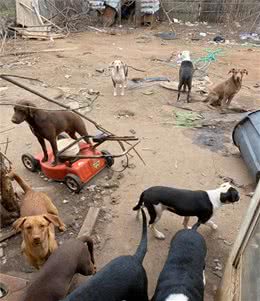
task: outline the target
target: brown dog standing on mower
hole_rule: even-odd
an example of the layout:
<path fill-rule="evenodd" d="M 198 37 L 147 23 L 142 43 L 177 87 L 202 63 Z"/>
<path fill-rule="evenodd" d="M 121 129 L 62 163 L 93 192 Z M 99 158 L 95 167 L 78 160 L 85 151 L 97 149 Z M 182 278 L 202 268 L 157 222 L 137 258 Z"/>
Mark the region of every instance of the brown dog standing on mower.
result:
<path fill-rule="evenodd" d="M 208 96 L 204 101 L 209 103 L 209 105 L 214 106 L 221 106 L 222 110 L 227 108 L 230 104 L 236 93 L 237 94 L 241 88 L 242 84 L 242 80 L 244 75 L 248 75 L 248 71 L 245 69 L 242 70 L 233 68 L 228 72 L 232 74 L 232 75 L 229 79 L 219 84 L 213 88 L 210 92 Z"/>
<path fill-rule="evenodd" d="M 50 255 L 57 247 L 57 243 L 55 239 L 55 235 L 54 226 L 58 226 L 61 231 L 65 231 L 65 226 L 59 217 L 57 208 L 54 205 L 51 200 L 45 193 L 33 191 L 15 172 L 9 172 L 8 177 L 12 180 L 16 180 L 23 190 L 25 194 L 21 202 L 20 213 L 21 217 L 14 222 L 13 226 L 17 231 L 21 229 L 23 239 L 21 249 L 22 247 L 22 252 L 27 258 L 31 265 L 38 269 L 43 265 Z"/>
<path fill-rule="evenodd" d="M 72 112 L 66 111 L 50 111 L 38 109 L 34 104 L 28 101 L 19 101 L 14 107 L 14 114 L 12 118 L 12 123 L 19 124 L 25 121 L 28 123 L 32 132 L 37 138 L 42 148 L 44 155 L 42 162 L 48 161 L 48 155 L 45 143 L 45 139 L 49 141 L 51 145 L 55 160 L 54 159 L 53 165 L 56 165 L 58 162 L 57 153 L 58 153 L 56 137 L 62 132 L 66 132 L 71 138 L 76 140 L 77 138 L 75 134 L 77 133 L 81 136 L 87 136 L 88 134 L 85 125 L 83 121 L 79 116 Z M 90 143 L 90 141 L 87 137 L 83 139 L 88 143 Z"/>

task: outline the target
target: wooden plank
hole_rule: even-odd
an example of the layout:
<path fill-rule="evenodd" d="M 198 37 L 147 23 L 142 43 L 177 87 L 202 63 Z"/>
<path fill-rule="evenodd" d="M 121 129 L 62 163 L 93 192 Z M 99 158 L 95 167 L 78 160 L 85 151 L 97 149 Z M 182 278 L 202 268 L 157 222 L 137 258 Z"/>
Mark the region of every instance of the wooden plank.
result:
<path fill-rule="evenodd" d="M 1 233 L 0 236 L 0 242 L 1 242 L 17 234 L 18 233 L 14 230 L 11 230 L 5 233 Z"/>
<path fill-rule="evenodd" d="M 99 208 L 95 207 L 90 207 L 85 219 L 81 228 L 79 232 L 78 237 L 79 237 L 83 235 L 91 235 L 91 233 L 92 233 L 98 217 L 100 210 Z"/>

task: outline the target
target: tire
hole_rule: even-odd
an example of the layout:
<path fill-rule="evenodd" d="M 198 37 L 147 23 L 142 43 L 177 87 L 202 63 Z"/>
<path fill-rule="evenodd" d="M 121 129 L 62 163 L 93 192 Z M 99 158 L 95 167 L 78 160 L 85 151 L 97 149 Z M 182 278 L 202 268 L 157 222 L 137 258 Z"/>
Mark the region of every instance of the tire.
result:
<path fill-rule="evenodd" d="M 77 176 L 73 174 L 68 174 L 64 179 L 64 181 L 66 185 L 72 192 L 79 193 L 83 186 L 83 184 L 78 176 Z"/>
<path fill-rule="evenodd" d="M 27 153 L 25 154 L 23 154 L 21 158 L 24 166 L 30 171 L 32 172 L 36 172 L 36 171 L 40 170 L 40 165 L 38 160 L 34 158 L 31 154 Z"/>
<path fill-rule="evenodd" d="M 109 168 L 110 167 L 114 164 L 114 159 L 111 154 L 111 152 L 110 154 L 107 150 L 103 150 L 100 152 L 104 155 L 106 155 L 105 160 L 106 160 L 106 164 Z"/>

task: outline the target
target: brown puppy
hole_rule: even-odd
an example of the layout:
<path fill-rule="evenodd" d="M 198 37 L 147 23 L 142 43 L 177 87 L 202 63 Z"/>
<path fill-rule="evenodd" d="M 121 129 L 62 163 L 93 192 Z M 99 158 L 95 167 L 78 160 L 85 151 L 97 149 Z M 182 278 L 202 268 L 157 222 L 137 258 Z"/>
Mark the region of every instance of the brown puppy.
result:
<path fill-rule="evenodd" d="M 86 276 L 93 274 L 96 272 L 93 250 L 93 242 L 91 238 L 87 236 L 83 236 L 77 239 L 71 239 L 63 243 L 49 258 L 40 271 L 36 278 L 28 288 L 20 301 L 57 301 L 63 299 L 67 294 L 71 280 L 75 273 L 79 273 Z M 87 246 L 83 244 L 86 242 Z"/>
<path fill-rule="evenodd" d="M 75 134 L 77 133 L 82 136 L 87 136 L 88 134 L 84 123 L 82 119 L 77 115 L 71 112 L 67 111 L 50 111 L 40 110 L 32 103 L 28 101 L 19 101 L 14 108 L 14 114 L 12 118 L 13 123 L 19 124 L 25 121 L 29 124 L 31 130 L 38 140 L 41 145 L 44 155 L 42 162 L 46 162 L 48 159 L 48 155 L 44 138 L 50 142 L 55 159 L 53 165 L 58 164 L 57 151 L 58 153 L 56 137 L 62 132 L 66 132 L 72 139 L 77 139 Z M 90 139 L 86 138 L 84 140 L 88 143 L 90 143 Z"/>
<path fill-rule="evenodd" d="M 209 103 L 209 105 L 214 106 L 221 106 L 222 110 L 228 107 L 230 104 L 234 96 L 238 93 L 241 88 L 242 84 L 242 81 L 244 74 L 248 75 L 248 71 L 245 69 L 242 70 L 234 68 L 230 70 L 228 74 L 232 72 L 232 76 L 227 80 L 219 84 L 215 87 L 213 89 L 209 94 L 207 98 L 203 101 Z"/>
<path fill-rule="evenodd" d="M 23 253 L 27 258 L 30 264 L 38 269 L 42 266 L 49 256 L 57 247 L 57 243 L 55 237 L 54 226 L 58 226 L 61 231 L 65 230 L 65 226 L 58 216 L 58 211 L 48 196 L 43 193 L 33 191 L 15 172 L 11 172 L 7 175 L 13 180 L 15 179 L 24 191 L 25 193 L 21 203 L 20 213 L 21 217 L 14 222 L 13 226 L 17 231 L 21 229 L 23 239 L 21 247 Z"/>

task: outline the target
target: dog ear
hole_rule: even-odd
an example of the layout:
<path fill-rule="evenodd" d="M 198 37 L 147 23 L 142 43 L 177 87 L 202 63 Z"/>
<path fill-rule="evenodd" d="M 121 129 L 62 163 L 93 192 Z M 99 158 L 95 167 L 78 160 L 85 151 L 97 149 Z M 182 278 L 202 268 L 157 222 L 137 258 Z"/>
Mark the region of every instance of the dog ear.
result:
<path fill-rule="evenodd" d="M 64 228 L 64 225 L 61 220 L 57 215 L 51 214 L 46 214 L 42 216 L 44 217 L 44 218 L 51 223 L 57 227 L 62 228 Z"/>
<path fill-rule="evenodd" d="M 233 73 L 237 70 L 234 68 L 232 68 L 228 73 L 228 74 Z"/>
<path fill-rule="evenodd" d="M 34 117 L 36 110 L 36 108 L 31 107 L 33 106 L 29 101 L 27 104 L 26 102 L 26 106 L 28 107 L 28 114 L 32 119 Z"/>
<path fill-rule="evenodd" d="M 19 218 L 14 222 L 12 226 L 13 226 L 13 227 L 16 231 L 21 230 L 23 225 L 26 220 L 26 217 L 21 217 Z"/>

